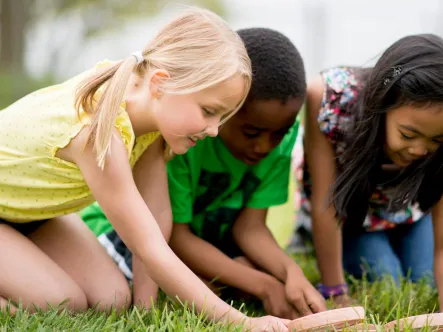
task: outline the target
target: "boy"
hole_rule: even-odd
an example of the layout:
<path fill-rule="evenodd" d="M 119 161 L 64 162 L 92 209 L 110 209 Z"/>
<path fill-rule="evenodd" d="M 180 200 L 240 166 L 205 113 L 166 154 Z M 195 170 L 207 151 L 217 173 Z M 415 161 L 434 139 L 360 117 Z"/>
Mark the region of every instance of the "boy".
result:
<path fill-rule="evenodd" d="M 259 298 L 268 314 L 289 319 L 325 310 L 325 301 L 306 278 L 300 268 L 278 245 L 266 225 L 267 208 L 287 202 L 288 186 L 292 149 L 296 139 L 299 124 L 296 119 L 305 98 L 306 86 L 303 62 L 297 50 L 287 37 L 273 30 L 260 28 L 238 30 L 245 44 L 252 62 L 253 76 L 251 91 L 242 109 L 221 127 L 219 137 L 202 140 L 186 154 L 177 156 L 168 163 L 168 182 L 174 224 L 169 245 L 183 261 L 198 275 L 207 281 L 215 279 L 220 283 L 230 286 Z M 114 231 L 102 237 L 102 243 L 106 242 L 111 245 L 111 251 L 117 251 L 118 260 L 127 277 L 131 278 L 130 255 L 116 236 Z"/>

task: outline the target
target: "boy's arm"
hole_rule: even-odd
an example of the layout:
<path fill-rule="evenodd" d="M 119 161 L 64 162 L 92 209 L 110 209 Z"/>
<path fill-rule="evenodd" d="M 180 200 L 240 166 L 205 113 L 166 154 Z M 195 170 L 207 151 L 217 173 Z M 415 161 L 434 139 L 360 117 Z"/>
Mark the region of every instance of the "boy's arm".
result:
<path fill-rule="evenodd" d="M 254 263 L 270 273 L 282 282 L 286 282 L 289 271 L 303 274 L 297 264 L 288 256 L 282 251 L 272 234 L 266 225 L 266 218 L 269 207 L 283 204 L 288 200 L 288 195 L 291 161 L 291 152 L 294 145 L 298 131 L 299 122 L 297 121 L 289 133 L 285 136 L 279 146 L 274 149 L 280 149 L 271 152 L 269 159 L 262 161 L 268 163 L 260 165 L 268 169 L 261 183 L 246 203 L 246 206 L 243 208 L 233 226 L 233 233 L 234 239 L 239 247 L 247 256 Z"/>
<path fill-rule="evenodd" d="M 133 171 L 134 180 L 140 193 L 157 221 L 164 237 L 166 241 L 169 241 L 172 229 L 172 213 L 168 190 L 168 185 L 166 165 L 163 155 L 165 144 L 163 137 L 159 136 L 148 148 L 143 154 L 134 166 Z"/>
<path fill-rule="evenodd" d="M 326 310 L 325 302 L 323 298 L 306 278 L 301 269 L 280 247 L 266 225 L 266 219 L 267 209 L 261 209 L 245 208 L 238 217 L 233 230 L 234 237 L 237 243 L 249 259 L 284 283 L 286 288 L 286 295 L 288 299 L 302 316 Z"/>
<path fill-rule="evenodd" d="M 195 189 L 192 184 L 193 176 L 199 176 L 199 168 L 194 166 L 199 164 L 199 150 L 195 149 L 186 154 L 177 156 L 168 163 L 168 172 L 169 188 L 174 219 L 175 220 L 170 241 L 170 246 L 174 251 L 196 274 L 210 281 L 216 279 L 222 283 L 236 288 L 253 295 L 262 300 L 268 313 L 281 317 L 294 318 L 287 312 L 292 310 L 287 302 L 278 290 L 284 287 L 278 280 L 267 274 L 258 271 L 233 260 L 211 244 L 192 233 L 189 224 L 193 218 L 193 193 Z"/>
<path fill-rule="evenodd" d="M 269 229 L 266 225 L 266 218 L 268 209 L 264 209 L 244 208 L 235 223 L 233 229 L 234 238 L 237 244 L 250 260 L 274 276 L 279 280 L 285 283 L 289 275 L 295 273 L 303 273 L 300 268 L 280 247 Z"/>
<path fill-rule="evenodd" d="M 188 224 L 174 223 L 170 245 L 179 258 L 198 275 L 210 281 L 215 280 L 226 285 L 236 288 L 253 295 L 260 299 L 264 300 L 268 295 L 270 290 L 275 287 L 276 280 L 267 274 L 256 270 L 233 260 L 210 243 L 193 234 Z"/>
<path fill-rule="evenodd" d="M 235 223 L 233 229 L 234 238 L 239 246 L 250 260 L 273 275 L 285 284 L 287 297 L 301 315 L 322 311 L 326 309 L 324 300 L 304 275 L 300 267 L 281 249 L 266 225 L 266 215 L 269 207 L 285 203 L 288 198 L 289 183 L 291 164 L 291 154 L 297 137 L 299 121 L 297 121 L 273 153 L 274 158 L 265 161 L 272 164 L 262 182 L 246 204 Z"/>

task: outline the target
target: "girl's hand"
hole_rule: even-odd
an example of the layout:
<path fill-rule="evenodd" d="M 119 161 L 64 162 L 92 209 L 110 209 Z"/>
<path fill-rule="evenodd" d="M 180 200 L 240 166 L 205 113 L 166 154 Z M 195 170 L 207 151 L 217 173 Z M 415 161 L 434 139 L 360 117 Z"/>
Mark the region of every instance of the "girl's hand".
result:
<path fill-rule="evenodd" d="M 287 326 L 290 322 L 290 320 L 282 319 L 272 316 L 262 316 L 264 317 L 253 318 L 249 318 L 246 322 L 245 326 L 244 331 L 253 332 L 287 332 L 289 331 Z"/>
<path fill-rule="evenodd" d="M 353 301 L 351 297 L 347 294 L 343 294 L 336 296 L 332 297 L 332 305 L 334 309 L 337 308 L 350 307 L 348 306 L 356 305 L 357 303 L 357 301 Z"/>

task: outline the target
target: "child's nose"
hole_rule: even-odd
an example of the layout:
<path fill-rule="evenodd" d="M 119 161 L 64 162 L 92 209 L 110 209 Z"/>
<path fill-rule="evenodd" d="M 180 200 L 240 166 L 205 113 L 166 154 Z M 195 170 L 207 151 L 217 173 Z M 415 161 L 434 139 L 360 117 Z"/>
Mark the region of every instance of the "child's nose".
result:
<path fill-rule="evenodd" d="M 218 126 L 209 126 L 206 131 L 206 134 L 211 137 L 214 137 L 218 135 Z"/>
<path fill-rule="evenodd" d="M 269 153 L 272 149 L 273 147 L 270 140 L 266 137 L 261 137 L 263 138 L 254 143 L 253 149 L 254 153 L 261 154 L 265 154 Z"/>
<path fill-rule="evenodd" d="M 429 151 L 425 145 L 419 145 L 411 147 L 410 147 L 408 152 L 412 155 L 422 157 L 427 155 Z"/>

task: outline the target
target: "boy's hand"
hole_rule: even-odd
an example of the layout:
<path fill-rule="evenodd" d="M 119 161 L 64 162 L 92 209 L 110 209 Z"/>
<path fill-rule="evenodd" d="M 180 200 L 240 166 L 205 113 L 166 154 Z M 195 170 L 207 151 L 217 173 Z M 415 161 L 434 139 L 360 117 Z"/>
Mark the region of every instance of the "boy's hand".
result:
<path fill-rule="evenodd" d="M 291 319 L 296 318 L 296 313 L 294 309 L 288 301 L 286 297 L 285 285 L 275 278 L 269 275 L 269 278 L 263 283 L 264 289 L 263 293 L 260 297 L 261 302 L 262 301 L 264 308 L 267 314 L 282 318 Z"/>
<path fill-rule="evenodd" d="M 287 281 L 285 287 L 285 292 L 287 300 L 295 307 L 300 316 L 305 316 L 314 313 L 322 312 L 326 310 L 326 302 L 323 297 L 307 279 L 299 267 L 296 268 L 290 271 L 287 277 Z"/>

